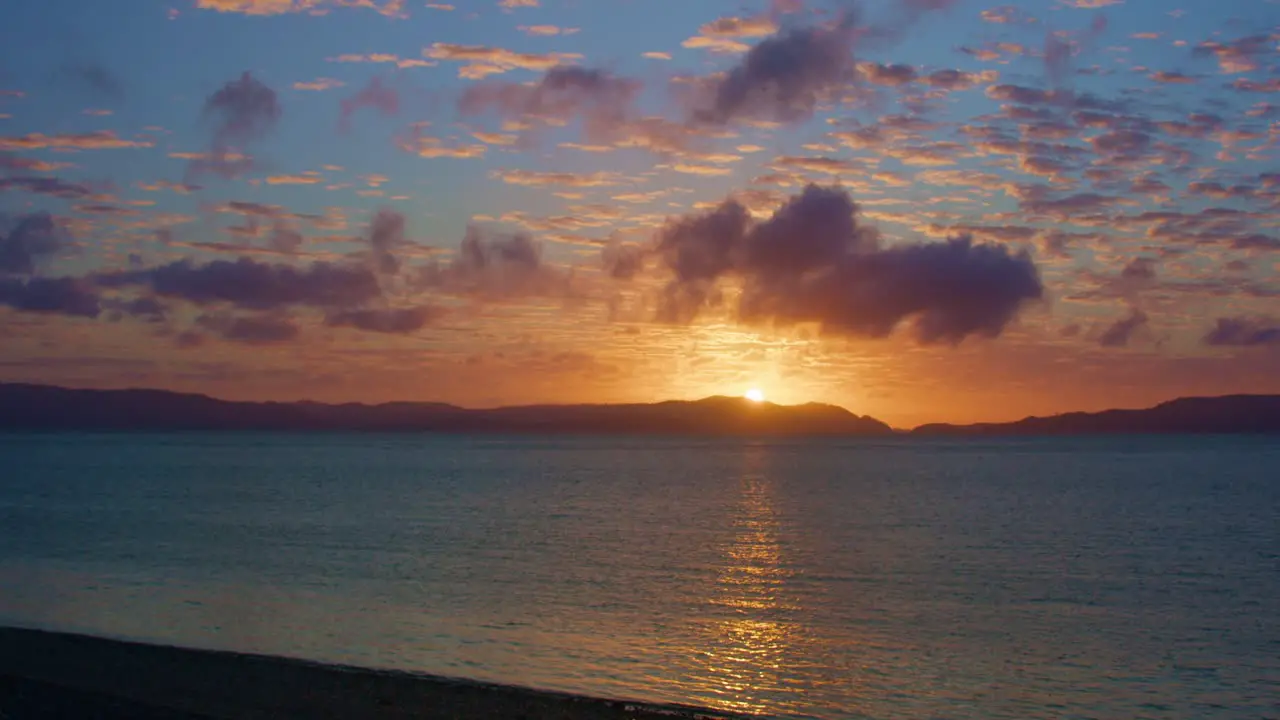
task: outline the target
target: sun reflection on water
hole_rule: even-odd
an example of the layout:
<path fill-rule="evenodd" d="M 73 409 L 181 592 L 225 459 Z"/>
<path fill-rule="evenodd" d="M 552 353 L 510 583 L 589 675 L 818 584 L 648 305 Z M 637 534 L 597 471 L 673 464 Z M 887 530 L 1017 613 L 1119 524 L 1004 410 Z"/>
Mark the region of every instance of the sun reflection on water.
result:
<path fill-rule="evenodd" d="M 782 561 L 778 519 L 772 495 L 773 487 L 764 470 L 767 450 L 759 445 L 744 448 L 744 465 L 741 481 L 741 497 L 728 521 L 734 530 L 732 539 L 724 549 L 715 591 L 709 599 L 714 619 L 704 628 L 705 644 L 701 651 L 701 677 L 696 679 L 711 696 L 707 699 L 721 709 L 748 712 L 778 710 L 767 701 L 786 683 L 786 657 L 797 640 L 798 626 L 788 618 L 793 607 L 785 601 L 784 592 L 788 572 Z"/>

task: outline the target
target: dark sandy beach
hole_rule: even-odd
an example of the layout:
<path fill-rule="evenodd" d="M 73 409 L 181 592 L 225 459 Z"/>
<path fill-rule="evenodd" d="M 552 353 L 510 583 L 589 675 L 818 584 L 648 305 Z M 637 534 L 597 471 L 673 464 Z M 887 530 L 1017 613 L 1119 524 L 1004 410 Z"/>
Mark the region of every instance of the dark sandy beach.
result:
<path fill-rule="evenodd" d="M 228 652 L 186 649 L 35 630 L 0 627 L 0 719 L 23 720 L 30 718 L 75 718 L 165 720 L 214 718 L 447 718 L 454 720 L 487 718 L 581 720 L 706 718 L 711 719 L 747 717 L 691 707 L 641 704 L 399 672 L 379 671 Z"/>

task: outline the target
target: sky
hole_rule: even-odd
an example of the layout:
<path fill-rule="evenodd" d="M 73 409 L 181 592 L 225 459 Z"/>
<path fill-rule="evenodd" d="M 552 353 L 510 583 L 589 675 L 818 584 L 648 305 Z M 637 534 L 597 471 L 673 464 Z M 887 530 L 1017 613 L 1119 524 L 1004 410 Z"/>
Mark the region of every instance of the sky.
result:
<path fill-rule="evenodd" d="M 1280 391 L 1280 6 L 1276 0 L 865 0 L 694 0 L 130 0 L 6 0 L 0 25 L 0 380 L 102 388 L 153 387 L 245 400 L 442 401 L 476 407 L 532 403 L 647 402 L 761 391 L 776 403 L 828 402 L 905 427 L 930 421 L 992 421 L 1074 410 L 1148 406 L 1177 396 Z"/>

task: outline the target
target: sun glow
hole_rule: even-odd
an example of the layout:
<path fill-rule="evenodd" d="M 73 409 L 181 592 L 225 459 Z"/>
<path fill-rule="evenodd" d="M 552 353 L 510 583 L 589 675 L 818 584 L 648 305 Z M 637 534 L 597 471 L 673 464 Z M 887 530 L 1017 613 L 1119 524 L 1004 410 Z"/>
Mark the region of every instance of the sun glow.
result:
<path fill-rule="evenodd" d="M 758 388 L 750 388 L 744 394 L 745 398 L 753 402 L 762 402 L 766 399 L 763 391 Z"/>

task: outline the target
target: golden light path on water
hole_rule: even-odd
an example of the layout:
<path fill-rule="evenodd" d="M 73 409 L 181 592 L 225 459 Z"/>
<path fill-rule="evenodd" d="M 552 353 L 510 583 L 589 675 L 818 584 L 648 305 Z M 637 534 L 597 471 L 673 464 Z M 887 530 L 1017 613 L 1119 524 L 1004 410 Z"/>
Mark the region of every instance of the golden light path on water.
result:
<path fill-rule="evenodd" d="M 744 446 L 741 496 L 730 521 L 735 530 L 733 540 L 724 550 L 724 563 L 719 573 L 715 593 L 708 601 L 716 607 L 716 616 L 724 615 L 726 609 L 733 616 L 713 622 L 705 629 L 706 645 L 701 651 L 703 676 L 699 680 L 713 697 L 715 706 L 722 709 L 756 713 L 774 709 L 766 700 L 767 695 L 776 695 L 784 681 L 788 651 L 796 641 L 799 628 L 781 617 L 789 609 L 783 597 L 784 584 L 788 571 L 783 567 L 776 512 L 771 494 L 772 482 L 766 473 L 767 448 L 755 445 Z"/>

